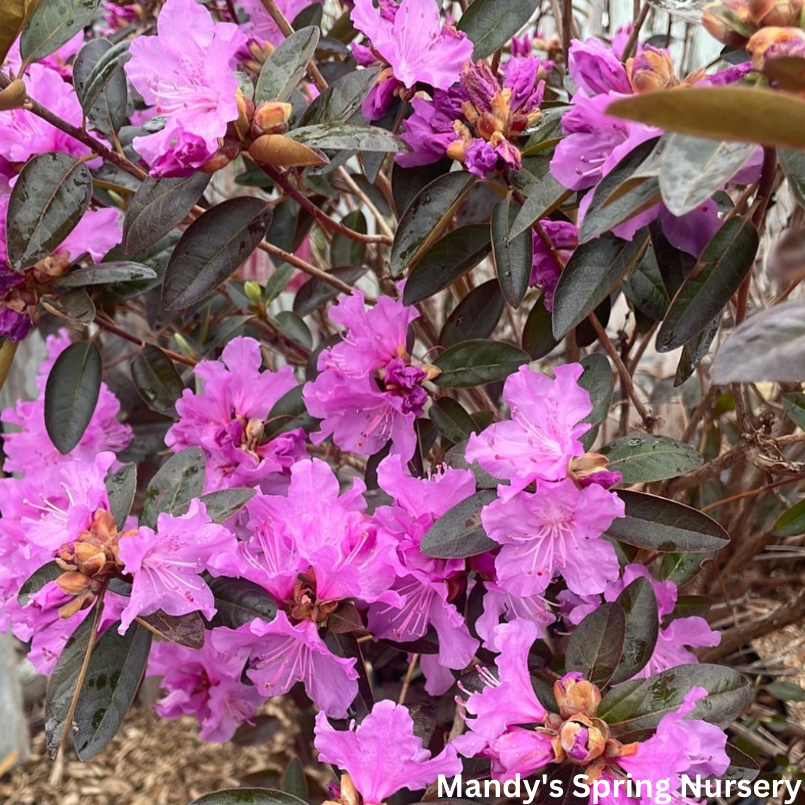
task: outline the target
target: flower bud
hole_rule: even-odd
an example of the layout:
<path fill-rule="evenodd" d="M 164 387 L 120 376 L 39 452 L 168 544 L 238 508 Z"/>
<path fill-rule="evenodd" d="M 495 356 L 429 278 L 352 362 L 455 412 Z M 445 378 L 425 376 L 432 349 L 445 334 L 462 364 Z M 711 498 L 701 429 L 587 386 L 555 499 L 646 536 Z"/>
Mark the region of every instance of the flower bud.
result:
<path fill-rule="evenodd" d="M 467 62 L 462 70 L 461 85 L 467 94 L 469 101 L 479 112 L 486 111 L 491 111 L 491 101 L 500 88 L 498 81 L 485 61 L 479 60 L 474 64 Z"/>
<path fill-rule="evenodd" d="M 106 552 L 101 548 L 96 545 L 89 542 L 76 542 L 74 545 L 75 562 L 79 571 L 87 577 L 91 577 L 103 572 L 107 564 L 108 558 Z"/>
<path fill-rule="evenodd" d="M 788 56 L 805 56 L 805 31 L 799 28 L 787 27 L 765 27 L 752 36 L 747 45 L 747 51 L 751 54 L 753 66 L 757 69 L 761 69 L 767 59 L 771 59 Z"/>
<path fill-rule="evenodd" d="M 706 30 L 717 40 L 728 47 L 735 49 L 743 49 L 749 39 L 756 30 L 749 18 L 748 6 L 744 0 L 726 0 L 722 2 L 709 3 L 704 6 L 702 12 L 702 23 Z"/>
<path fill-rule="evenodd" d="M 601 693 L 598 687 L 585 679 L 578 673 L 569 673 L 554 683 L 554 696 L 559 707 L 559 711 L 563 718 L 567 719 L 580 714 L 590 717 L 594 716 L 601 701 Z"/>
<path fill-rule="evenodd" d="M 236 97 L 238 112 L 238 118 L 229 124 L 227 133 L 233 137 L 233 139 L 241 140 L 245 140 L 250 128 L 252 118 L 255 112 L 255 107 L 253 101 L 245 96 L 240 89 L 236 93 Z"/>
<path fill-rule="evenodd" d="M 450 144 L 446 150 L 446 156 L 458 162 L 463 162 L 466 155 L 466 147 L 465 142 L 461 139 L 459 139 Z"/>
<path fill-rule="evenodd" d="M 69 571 L 60 575 L 55 581 L 56 585 L 66 594 L 72 596 L 78 596 L 88 591 L 90 584 L 89 578 L 82 573 L 75 571 Z"/>
<path fill-rule="evenodd" d="M 224 168 L 237 158 L 240 152 L 240 143 L 229 138 L 224 138 L 217 152 L 202 166 L 201 170 L 206 173 L 213 173 Z"/>
<path fill-rule="evenodd" d="M 6 111 L 22 107 L 26 99 L 26 88 L 24 82 L 20 79 L 15 79 L 5 88 L 0 93 L 0 111 Z"/>
<path fill-rule="evenodd" d="M 757 27 L 770 26 L 798 26 L 803 5 L 803 0 L 748 0 L 748 12 L 749 18 Z"/>
<path fill-rule="evenodd" d="M 628 60 L 626 65 L 628 76 L 634 92 L 638 93 L 669 88 L 678 85 L 673 63 L 667 51 L 662 51 L 647 47 L 640 54 Z"/>
<path fill-rule="evenodd" d="M 579 765 L 586 765 L 604 753 L 609 731 L 607 725 L 599 719 L 590 719 L 582 715 L 578 715 L 562 724 L 559 735 L 561 746 L 570 762 Z"/>
<path fill-rule="evenodd" d="M 293 109 L 291 104 L 273 101 L 261 103 L 255 110 L 252 126 L 252 131 L 254 138 L 266 134 L 281 134 L 288 130 L 288 125 Z"/>
<path fill-rule="evenodd" d="M 266 164 L 281 167 L 296 167 L 319 166 L 327 164 L 328 160 L 322 153 L 286 136 L 279 134 L 266 134 L 257 138 L 249 149 L 249 154 L 259 164 Z"/>

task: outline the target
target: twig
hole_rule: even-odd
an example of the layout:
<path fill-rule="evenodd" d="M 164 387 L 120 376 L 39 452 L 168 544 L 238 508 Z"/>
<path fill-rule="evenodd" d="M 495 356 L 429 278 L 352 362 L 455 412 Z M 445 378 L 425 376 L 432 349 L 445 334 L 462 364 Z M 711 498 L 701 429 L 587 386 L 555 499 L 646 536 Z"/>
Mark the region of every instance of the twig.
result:
<path fill-rule="evenodd" d="M 402 687 L 398 701 L 398 704 L 401 705 L 405 703 L 412 678 L 418 662 L 420 655 L 415 653 L 410 661 L 406 675 L 403 682 Z"/>
<path fill-rule="evenodd" d="M 639 13 L 634 21 L 632 30 L 621 54 L 621 60 L 624 64 L 630 58 L 635 47 L 642 27 L 647 17 L 650 7 L 649 3 L 645 1 Z"/>
<path fill-rule="evenodd" d="M 101 313 L 97 313 L 94 320 L 97 325 L 103 329 L 129 342 L 137 345 L 143 348 L 150 345 L 148 341 L 133 335 L 123 330 L 109 320 Z M 170 359 L 188 366 L 194 367 L 198 362 L 181 354 L 163 347 L 159 347 Z"/>

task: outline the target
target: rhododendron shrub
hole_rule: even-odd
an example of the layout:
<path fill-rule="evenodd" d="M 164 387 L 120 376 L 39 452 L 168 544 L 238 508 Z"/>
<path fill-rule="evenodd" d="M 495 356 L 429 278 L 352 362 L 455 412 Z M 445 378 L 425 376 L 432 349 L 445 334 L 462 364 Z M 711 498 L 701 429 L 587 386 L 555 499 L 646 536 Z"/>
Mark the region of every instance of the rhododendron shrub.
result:
<path fill-rule="evenodd" d="M 783 701 L 805 695 L 763 664 L 758 639 L 805 616 L 801 582 L 803 395 L 801 279 L 804 168 L 802 3 L 711 2 L 703 26 L 725 46 L 720 58 L 693 71 L 641 16 L 625 29 L 600 32 L 536 0 L 407 0 L 91 3 L 2 1 L 0 21 L 0 387 L 31 345 L 44 344 L 31 398 L 3 409 L 0 497 L 0 627 L 16 636 L 37 672 L 50 676 L 45 723 L 48 750 L 89 759 L 108 748 L 145 677 L 156 679 L 158 716 L 194 719 L 205 742 L 242 741 L 257 722 L 283 709 L 298 728 L 305 765 L 282 777 L 283 790 L 243 789 L 238 802 L 356 805 L 440 800 L 439 777 L 563 779 L 668 781 L 670 794 L 681 798 L 682 774 L 742 780 L 780 767 L 787 734 Z M 606 803 L 641 805 L 651 798 L 614 793 Z M 773 608 L 758 619 L 757 588 Z M 234 801 L 213 792 L 206 805 Z"/>

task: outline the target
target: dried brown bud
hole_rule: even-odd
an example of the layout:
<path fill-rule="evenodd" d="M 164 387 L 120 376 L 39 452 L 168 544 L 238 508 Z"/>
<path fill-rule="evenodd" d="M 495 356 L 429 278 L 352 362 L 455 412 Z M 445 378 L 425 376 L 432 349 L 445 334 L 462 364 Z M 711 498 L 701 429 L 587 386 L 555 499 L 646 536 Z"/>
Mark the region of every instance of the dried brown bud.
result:
<path fill-rule="evenodd" d="M 75 571 L 69 571 L 60 575 L 55 581 L 56 585 L 66 594 L 72 596 L 78 596 L 88 591 L 90 586 L 90 579 L 82 573 Z"/>
<path fill-rule="evenodd" d="M 709 3 L 704 6 L 702 12 L 702 23 L 706 30 L 716 39 L 730 48 L 741 49 L 745 47 L 747 42 L 756 29 L 749 18 L 748 6 L 744 0 L 726 0 L 722 2 Z"/>
<path fill-rule="evenodd" d="M 633 90 L 638 93 L 669 88 L 678 84 L 673 63 L 668 52 L 645 48 L 641 53 L 627 61 L 626 68 Z"/>
<path fill-rule="evenodd" d="M 591 719 L 582 715 L 578 715 L 562 723 L 559 734 L 561 746 L 570 762 L 579 765 L 586 765 L 596 758 L 604 754 L 606 744 L 609 734 L 609 730 L 606 724 L 599 719 Z"/>
<path fill-rule="evenodd" d="M 580 714 L 590 717 L 594 716 L 601 701 L 601 693 L 599 688 L 592 683 L 582 678 L 579 674 L 572 673 L 566 675 L 554 683 L 554 695 L 561 714 L 564 720 Z"/>
<path fill-rule="evenodd" d="M 772 26 L 798 26 L 803 5 L 803 0 L 748 0 L 748 12 L 749 18 L 757 27 Z"/>
<path fill-rule="evenodd" d="M 751 37 L 746 49 L 751 54 L 753 65 L 756 69 L 762 68 L 766 58 L 788 56 L 805 56 L 805 31 L 799 28 L 787 27 L 774 27 L 770 26 L 763 28 Z"/>

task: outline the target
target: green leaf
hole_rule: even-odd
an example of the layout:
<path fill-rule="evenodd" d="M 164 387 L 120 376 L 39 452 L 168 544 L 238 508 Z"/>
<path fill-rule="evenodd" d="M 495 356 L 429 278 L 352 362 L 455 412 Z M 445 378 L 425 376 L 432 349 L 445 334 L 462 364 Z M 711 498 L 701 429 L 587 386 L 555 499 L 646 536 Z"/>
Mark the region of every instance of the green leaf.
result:
<path fill-rule="evenodd" d="M 698 510 L 665 498 L 640 492 L 619 490 L 618 494 L 625 504 L 625 516 L 614 521 L 607 532 L 609 536 L 621 542 L 654 551 L 669 553 L 678 552 L 702 553 L 719 550 L 729 542 L 729 535 L 719 524 Z"/>
<path fill-rule="evenodd" d="M 528 353 L 532 360 L 537 360 L 546 356 L 558 345 L 558 341 L 554 338 L 552 330 L 552 315 L 545 307 L 544 296 L 540 296 L 534 304 L 523 327 L 521 342 L 522 348 Z"/>
<path fill-rule="evenodd" d="M 729 181 L 754 152 L 756 146 L 751 144 L 719 142 L 677 134 L 667 138 L 663 154 L 659 182 L 663 200 L 673 216 L 681 216 L 691 211 L 711 198 L 713 194 Z"/>
<path fill-rule="evenodd" d="M 225 626 L 234 630 L 256 619 L 260 619 L 269 622 L 274 620 L 279 607 L 275 599 L 261 586 L 245 579 L 232 579 L 221 577 L 210 580 L 209 585 L 214 596 L 217 613 L 212 622 L 214 626 Z"/>
<path fill-rule="evenodd" d="M 783 149 L 778 150 L 777 154 L 778 160 L 784 172 L 792 192 L 800 206 L 805 207 L 805 151 L 794 149 Z"/>
<path fill-rule="evenodd" d="M 288 763 L 282 776 L 281 783 L 281 788 L 283 792 L 298 797 L 303 801 L 307 799 L 308 795 L 308 789 L 306 777 L 302 763 L 297 755 Z"/>
<path fill-rule="evenodd" d="M 488 338 L 495 329 L 504 309 L 505 304 L 498 281 L 493 279 L 479 285 L 464 297 L 449 316 L 440 334 L 439 343 L 446 348 L 467 340 Z"/>
<path fill-rule="evenodd" d="M 783 409 L 786 414 L 794 423 L 798 427 L 805 430 L 805 394 L 798 392 L 792 392 L 783 395 L 782 398 Z"/>
<path fill-rule="evenodd" d="M 319 421 L 309 415 L 303 396 L 303 386 L 299 385 L 293 388 L 279 399 L 274 405 L 267 416 L 264 426 L 264 439 L 270 439 L 280 434 L 285 433 L 296 428 L 301 428 L 308 432 L 314 429 Z"/>
<path fill-rule="evenodd" d="M 637 94 L 613 102 L 607 108 L 607 114 L 661 128 L 665 130 L 721 141 L 750 143 L 774 147 L 805 148 L 805 101 L 790 94 L 765 89 L 733 85 L 718 87 L 683 87 Z"/>
<path fill-rule="evenodd" d="M 353 71 L 342 76 L 334 82 L 309 105 L 302 118 L 301 125 L 306 126 L 329 123 L 334 125 L 343 124 L 359 109 L 363 101 L 374 86 L 379 72 L 379 67 Z"/>
<path fill-rule="evenodd" d="M 156 473 L 146 488 L 140 514 L 140 525 L 156 528 L 158 515 L 164 512 L 170 514 L 178 511 L 192 499 L 202 494 L 205 476 L 205 459 L 203 450 L 199 447 L 189 447 L 171 456 Z"/>
<path fill-rule="evenodd" d="M 395 153 L 404 153 L 411 149 L 396 135 L 380 127 L 368 125 L 341 125 L 321 124 L 301 127 L 288 132 L 287 136 L 310 147 L 329 150 Z"/>
<path fill-rule="evenodd" d="M 444 397 L 436 401 L 429 410 L 429 417 L 441 434 L 455 444 L 465 441 L 471 433 L 477 432 L 478 428 L 470 416 L 458 401 Z"/>
<path fill-rule="evenodd" d="M 263 102 L 274 101 L 284 102 L 288 101 L 306 72 L 308 63 L 313 56 L 320 37 L 320 28 L 311 26 L 296 31 L 277 46 L 264 63 L 256 85 L 254 101 L 256 106 Z"/>
<path fill-rule="evenodd" d="M 555 179 L 551 173 L 547 172 L 529 191 L 526 199 L 510 227 L 509 237 L 513 239 L 530 229 L 534 222 L 547 216 L 557 208 L 563 199 L 569 192 Z"/>
<path fill-rule="evenodd" d="M 308 327 L 300 316 L 290 311 L 281 311 L 271 321 L 279 333 L 305 349 L 311 350 L 313 345 L 312 335 Z"/>
<path fill-rule="evenodd" d="M 484 59 L 509 42 L 514 35 L 526 24 L 535 12 L 538 5 L 538 0 L 474 0 L 460 18 L 456 27 L 467 34 L 474 46 L 472 60 Z"/>
<path fill-rule="evenodd" d="M 83 687 L 79 696 L 74 718 L 73 739 L 79 759 L 85 761 L 98 755 L 112 740 L 120 727 L 131 704 L 144 674 L 152 639 L 151 632 L 133 623 L 124 636 L 118 635 L 116 623 L 104 633 L 93 650 Z"/>
<path fill-rule="evenodd" d="M 409 204 L 398 225 L 391 250 L 390 265 L 392 276 L 397 277 L 418 260 L 427 248 L 437 240 L 449 224 L 464 198 L 476 181 L 473 175 L 464 171 L 457 171 L 438 177 L 424 187 Z"/>
<path fill-rule="evenodd" d="M 118 131 L 126 119 L 128 97 L 127 84 L 123 66 L 130 58 L 129 50 L 130 40 L 125 40 L 115 45 L 107 39 L 100 38 L 89 41 L 81 50 L 73 63 L 73 83 L 84 113 L 93 127 L 107 134 Z"/>
<path fill-rule="evenodd" d="M 175 403 L 182 395 L 184 384 L 172 360 L 158 347 L 147 345 L 133 360 L 131 366 L 132 380 L 139 394 L 152 410 L 172 418 L 176 417 Z"/>
<path fill-rule="evenodd" d="M 533 259 L 532 236 L 531 231 L 525 231 L 516 237 L 511 237 L 510 232 L 521 208 L 507 196 L 495 205 L 492 211 L 491 224 L 492 250 L 498 281 L 505 300 L 513 308 L 518 308 L 528 289 Z"/>
<path fill-rule="evenodd" d="M 205 795 L 192 801 L 189 805 L 307 805 L 304 801 L 290 794 L 281 791 L 262 788 L 238 788 L 222 790 Z"/>
<path fill-rule="evenodd" d="M 523 157 L 531 156 L 552 148 L 562 139 L 562 119 L 565 113 L 570 108 L 567 104 L 555 107 L 543 108 L 539 119 L 535 126 L 527 128 L 526 133 L 530 136 L 521 151 Z"/>
<path fill-rule="evenodd" d="M 805 498 L 785 511 L 775 522 L 772 530 L 781 537 L 796 536 L 805 533 Z"/>
<path fill-rule="evenodd" d="M 762 311 L 752 316 L 738 326 L 720 347 L 714 359 L 712 370 L 712 381 L 720 386 L 734 382 L 757 382 L 766 381 L 797 382 L 805 380 L 805 301 L 790 301 Z"/>
<path fill-rule="evenodd" d="M 588 391 L 593 409 L 583 421 L 592 425 L 591 429 L 581 436 L 581 441 L 586 450 L 590 450 L 595 442 L 600 427 L 608 416 L 614 392 L 614 382 L 612 370 L 608 359 L 600 353 L 593 353 L 580 360 L 584 370 L 579 380 L 579 386 Z"/>
<path fill-rule="evenodd" d="M 20 606 L 25 606 L 28 602 L 31 595 L 39 592 L 45 586 L 49 583 L 55 581 L 64 572 L 55 561 L 51 561 L 37 569 L 23 584 L 18 594 L 17 599 Z"/>
<path fill-rule="evenodd" d="M 78 445 L 95 411 L 99 396 L 103 370 L 100 352 L 94 342 L 82 342 L 71 345 L 58 356 L 50 372 L 46 383 L 44 403 L 44 415 L 46 430 L 52 442 L 62 455 L 67 455 Z"/>
<path fill-rule="evenodd" d="M 199 499 L 205 506 L 210 519 L 215 523 L 222 524 L 239 511 L 255 494 L 255 489 L 233 487 L 228 489 L 215 491 L 202 495 Z"/>
<path fill-rule="evenodd" d="M 609 470 L 623 473 L 623 483 L 630 484 L 652 482 L 676 477 L 695 468 L 703 463 L 703 458 L 696 450 L 688 445 L 666 437 L 638 433 L 612 441 L 598 451 L 609 459 Z"/>
<path fill-rule="evenodd" d="M 180 616 L 167 615 L 164 611 L 160 610 L 150 615 L 140 616 L 136 620 L 144 628 L 174 644 L 198 650 L 204 647 L 206 635 L 205 622 L 200 613 L 196 611 Z"/>
<path fill-rule="evenodd" d="M 44 153 L 33 157 L 24 166 L 10 195 L 6 226 L 8 260 L 12 267 L 19 271 L 29 267 L 56 250 L 73 230 L 88 208 L 92 193 L 92 178 L 85 164 L 70 156 L 60 153 Z"/>
<path fill-rule="evenodd" d="M 365 261 L 366 244 L 354 240 L 346 235 L 337 232 L 333 236 L 330 247 L 330 263 L 334 266 L 346 266 L 361 267 Z M 355 210 L 346 214 L 341 221 L 342 225 L 353 231 L 363 234 L 367 233 L 367 221 L 362 211 Z M 328 286 L 333 291 L 332 286 Z"/>
<path fill-rule="evenodd" d="M 483 470 L 479 463 L 475 462 L 470 463 L 466 460 L 465 453 L 467 442 L 463 441 L 456 444 L 447 451 L 444 461 L 446 465 L 458 469 L 469 469 L 475 476 L 476 484 L 479 489 L 496 489 L 500 485 L 504 485 L 508 482 L 498 479 Z"/>
<path fill-rule="evenodd" d="M 623 608 L 617 601 L 604 604 L 587 615 L 572 632 L 567 646 L 565 662 L 566 671 L 583 673 L 584 678 L 603 688 L 612 678 L 619 665 L 623 653 L 626 630 L 626 616 Z"/>
<path fill-rule="evenodd" d="M 437 293 L 450 285 L 465 273 L 474 267 L 489 254 L 492 248 L 489 226 L 474 224 L 461 227 L 445 234 L 425 252 L 414 267 L 405 285 L 403 296 L 404 305 L 413 305 Z"/>
<path fill-rule="evenodd" d="M 496 490 L 486 489 L 478 492 L 453 507 L 434 522 L 423 538 L 419 549 L 424 555 L 436 558 L 466 558 L 494 549 L 499 544 L 489 538 L 483 528 L 481 521 L 481 509 L 497 498 Z"/>
<path fill-rule="evenodd" d="M 730 761 L 730 765 L 720 779 L 745 780 L 752 781 L 759 775 L 759 768 L 757 763 L 753 759 L 730 744 L 726 744 L 725 751 Z"/>
<path fill-rule="evenodd" d="M 560 339 L 592 313 L 604 299 L 612 293 L 621 281 L 641 260 L 648 244 L 648 238 L 637 233 L 632 241 L 624 241 L 607 232 L 595 241 L 582 244 L 575 250 L 562 273 L 556 288 L 554 297 L 553 330 L 555 338 Z"/>
<path fill-rule="evenodd" d="M 211 174 L 200 172 L 185 178 L 157 178 L 148 177 L 144 180 L 130 200 L 124 219 L 123 236 L 124 252 L 129 255 L 138 254 L 156 243 L 182 222 L 202 195 L 211 178 Z"/>
<path fill-rule="evenodd" d="M 660 580 L 670 580 L 679 586 L 692 579 L 699 573 L 704 556 L 698 553 L 667 553 L 662 556 L 659 574 Z"/>
<path fill-rule="evenodd" d="M 739 672 L 726 666 L 703 664 L 681 665 L 662 672 L 648 679 L 631 681 L 618 686 L 605 695 L 596 715 L 616 729 L 615 735 L 621 740 L 642 730 L 654 729 L 664 715 L 675 711 L 682 705 L 685 695 L 694 687 L 699 686 L 708 690 L 708 696 L 698 701 L 689 718 L 703 720 L 725 729 L 732 724 L 751 698 L 751 689 L 747 679 Z"/>
<path fill-rule="evenodd" d="M 722 317 L 720 313 L 694 338 L 685 344 L 682 351 L 675 375 L 674 384 L 675 388 L 681 385 L 692 375 L 696 368 L 707 353 L 720 327 Z"/>
<path fill-rule="evenodd" d="M 271 222 L 272 208 L 258 198 L 236 197 L 214 206 L 193 222 L 182 235 L 166 267 L 162 293 L 162 303 L 166 310 L 176 310 L 188 307 L 207 297 L 237 269 L 241 266 L 265 236 Z"/>
<path fill-rule="evenodd" d="M 799 685 L 791 682 L 783 681 L 775 681 L 764 686 L 764 688 L 771 696 L 780 701 L 786 701 L 801 702 L 805 701 L 805 690 Z"/>
<path fill-rule="evenodd" d="M 617 603 L 622 607 L 625 614 L 625 633 L 622 657 L 611 679 L 612 684 L 617 684 L 632 678 L 647 665 L 653 654 L 659 634 L 659 619 L 657 599 L 650 581 L 646 578 L 638 577 L 627 586 L 617 598 Z"/>
<path fill-rule="evenodd" d="M 692 272 L 688 275 L 674 298 L 657 335 L 656 346 L 659 352 L 667 352 L 684 345 L 708 326 L 727 304 L 753 266 L 759 245 L 759 234 L 749 219 L 734 216 L 725 222 L 708 243 Z"/>
<path fill-rule="evenodd" d="M 428 184 L 440 176 L 448 173 L 454 162 L 447 157 L 432 164 L 410 168 L 403 168 L 395 162 L 392 167 L 391 182 L 394 205 L 398 214 L 398 218 L 402 216 L 418 193 Z"/>
<path fill-rule="evenodd" d="M 670 304 L 670 299 L 662 278 L 656 255 L 653 249 L 648 249 L 642 261 L 622 282 L 622 288 L 627 299 L 633 304 L 636 309 L 654 321 L 660 321 L 664 316 Z"/>
<path fill-rule="evenodd" d="M 20 50 L 24 61 L 36 62 L 53 53 L 89 24 L 100 4 L 100 0 L 40 0 L 24 27 L 20 41 Z"/>
<path fill-rule="evenodd" d="M 508 343 L 485 340 L 471 340 L 454 345 L 439 355 L 433 363 L 441 372 L 434 380 L 437 385 L 446 388 L 467 388 L 503 380 L 520 366 L 531 361 L 528 353 Z"/>
<path fill-rule="evenodd" d="M 62 276 L 57 279 L 57 284 L 62 287 L 82 287 L 90 285 L 95 285 L 156 279 L 158 275 L 153 268 L 137 263 L 126 261 L 113 262 L 96 264 L 72 271 L 68 274 Z"/>
<path fill-rule="evenodd" d="M 110 510 L 114 518 L 118 531 L 122 531 L 135 499 L 137 483 L 137 465 L 133 463 L 126 463 L 117 470 L 108 474 L 105 480 L 105 485 L 110 506 Z"/>

